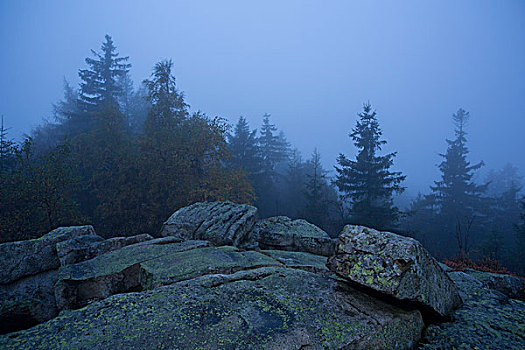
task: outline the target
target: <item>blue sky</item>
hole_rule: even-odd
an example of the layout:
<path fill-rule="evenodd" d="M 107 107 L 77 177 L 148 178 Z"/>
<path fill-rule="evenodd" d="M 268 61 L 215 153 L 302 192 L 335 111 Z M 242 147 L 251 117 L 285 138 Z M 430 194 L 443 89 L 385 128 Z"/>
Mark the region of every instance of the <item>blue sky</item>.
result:
<path fill-rule="evenodd" d="M 327 168 L 331 168 L 340 152 L 352 157 L 355 151 L 348 135 L 364 102 L 370 101 L 376 110 L 387 141 L 387 151 L 399 151 L 394 166 L 408 175 L 407 182 L 411 192 L 426 191 L 439 174 L 436 167 L 440 160 L 438 154 L 446 150 L 445 138 L 453 138 L 451 115 L 461 107 L 470 112 L 469 143 L 473 163 L 484 159 L 487 168 L 499 168 L 509 161 L 516 165 L 523 175 L 525 167 L 525 1 L 518 1 L 241 1 L 33 1 L 3 0 L 0 4 L 0 110 L 13 137 L 18 137 L 51 116 L 52 104 L 61 98 L 63 77 L 78 85 L 78 69 L 85 68 L 84 59 L 90 55 L 90 49 L 98 50 L 106 33 L 112 36 L 121 54 L 130 56 L 132 78 L 137 83 L 148 77 L 154 64 L 161 59 L 170 58 L 174 61 L 177 81 L 193 110 L 200 110 L 211 116 L 220 116 L 235 122 L 240 115 L 245 116 L 253 128 L 259 127 L 264 113 L 270 113 L 274 122 L 307 157 L 317 146 Z"/>

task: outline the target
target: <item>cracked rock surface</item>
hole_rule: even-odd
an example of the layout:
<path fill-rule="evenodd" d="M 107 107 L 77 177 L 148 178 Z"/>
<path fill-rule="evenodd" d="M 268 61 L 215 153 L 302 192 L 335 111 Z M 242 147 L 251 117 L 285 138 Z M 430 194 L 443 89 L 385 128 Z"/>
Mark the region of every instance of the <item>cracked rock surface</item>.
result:
<path fill-rule="evenodd" d="M 439 265 L 437 261 L 425 250 L 419 242 L 411 238 L 401 236 L 387 232 L 382 232 L 362 226 L 346 225 L 338 239 L 335 255 L 330 258 L 328 264 L 330 269 L 343 278 L 358 284 L 403 301 L 415 302 L 437 316 L 446 317 L 462 303 L 456 286 Z"/>
<path fill-rule="evenodd" d="M 81 309 L 62 312 L 57 318 L 27 330 L 0 337 L 0 348 L 5 349 L 59 349 L 82 348 L 113 349 L 160 348 L 173 349 L 408 349 L 417 342 L 423 327 L 422 315 L 416 310 L 408 311 L 397 308 L 353 289 L 343 282 L 327 276 L 283 266 L 273 266 L 239 270 L 231 273 L 211 273 L 146 291 L 115 295 Z M 249 266 L 254 261 L 247 257 L 239 257 L 239 263 Z M 196 248 L 195 252 L 213 249 L 220 248 Z"/>

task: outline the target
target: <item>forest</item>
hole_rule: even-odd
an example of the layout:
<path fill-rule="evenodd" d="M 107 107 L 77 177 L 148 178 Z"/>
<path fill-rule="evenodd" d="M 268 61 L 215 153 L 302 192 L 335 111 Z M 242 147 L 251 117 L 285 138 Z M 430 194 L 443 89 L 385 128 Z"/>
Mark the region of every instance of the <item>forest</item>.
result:
<path fill-rule="evenodd" d="M 447 117 L 451 132 L 443 137 L 442 161 L 438 166 L 440 175 L 428 188 L 405 208 L 396 203 L 396 196 L 405 190 L 403 171 L 393 171 L 396 152 L 384 153 L 387 135 L 383 135 L 374 107 L 367 101 L 357 116 L 349 115 L 355 126 L 350 130 L 341 130 L 349 135 L 348 145 L 334 161 L 335 177 L 323 167 L 319 151 L 304 156 L 294 147 L 268 114 L 261 115 L 261 124 L 255 129 L 242 115 L 233 126 L 225 119 L 191 111 L 184 95 L 176 84 L 173 60 L 162 60 L 154 65 L 151 75 L 138 84 L 130 79 L 131 59 L 119 54 L 111 37 L 107 34 L 102 44 L 77 72 L 81 82 L 78 88 L 64 81 L 64 98 L 53 105 L 54 119 L 43 123 L 21 141 L 14 141 L 9 134 L 9 120 L 17 116 L 3 116 L 0 132 L 0 242 L 37 238 L 59 226 L 91 224 L 105 237 L 122 236 L 157 232 L 165 220 L 177 209 L 198 201 L 230 201 L 255 205 L 263 217 L 285 215 L 294 218 L 303 218 L 336 237 L 345 223 L 359 224 L 416 238 L 437 258 L 461 261 L 525 275 L 525 262 L 521 255 L 525 248 L 525 201 L 518 169 L 510 164 L 499 170 L 492 170 L 481 180 L 476 174 L 485 163 L 469 159 L 468 126 L 475 121 L 466 110 L 451 111 Z"/>

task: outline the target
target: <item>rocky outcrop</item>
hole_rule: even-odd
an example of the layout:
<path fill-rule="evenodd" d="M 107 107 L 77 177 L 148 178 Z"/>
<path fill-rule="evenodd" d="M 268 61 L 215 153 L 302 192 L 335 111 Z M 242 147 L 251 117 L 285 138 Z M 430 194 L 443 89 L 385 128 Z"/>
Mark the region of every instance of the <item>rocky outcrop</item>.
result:
<path fill-rule="evenodd" d="M 231 256 L 239 270 L 211 271 L 203 275 L 201 269 L 186 275 L 186 279 L 140 293 L 119 294 L 91 304 L 84 308 L 62 313 L 56 318 L 31 329 L 0 338 L 0 349 L 30 348 L 35 349 L 96 348 L 109 349 L 165 348 L 170 349 L 300 349 L 408 349 L 418 342 L 423 326 L 421 314 L 417 310 L 407 311 L 370 297 L 329 276 L 283 266 L 265 256 L 243 255 L 233 248 L 223 247 L 196 248 L 191 254 L 192 258 L 203 256 L 215 266 L 223 263 L 224 254 Z M 253 263 L 259 258 L 278 266 L 254 268 Z"/>
<path fill-rule="evenodd" d="M 57 243 L 76 237 L 88 234 L 94 234 L 93 226 L 80 226 L 76 227 L 65 227 L 56 229 L 38 239 L 0 244 L 0 334 L 15 330 L 27 328 L 55 317 L 58 312 L 55 301 L 54 292 L 54 286 L 57 280 L 57 270 L 60 264 L 56 248 Z"/>
<path fill-rule="evenodd" d="M 4 285 L 15 281 L 23 277 L 33 275 L 50 270 L 59 268 L 60 264 L 56 249 L 56 244 L 63 241 L 76 237 L 84 235 L 94 235 L 95 233 L 92 226 L 77 226 L 75 227 L 64 227 L 58 228 L 37 239 L 0 244 L 0 284 Z"/>
<path fill-rule="evenodd" d="M 300 251 L 325 256 L 329 256 L 333 254 L 335 249 L 335 240 L 331 239 L 326 232 L 302 219 L 293 220 L 285 216 L 278 216 L 262 220 L 257 223 L 254 228 L 249 241 L 257 242 L 260 249 L 273 249 L 293 251 Z"/>
<path fill-rule="evenodd" d="M 343 278 L 366 287 L 388 295 L 403 301 L 415 302 L 435 314 L 442 317 L 447 316 L 462 303 L 456 287 L 452 281 L 419 242 L 411 238 L 401 236 L 387 232 L 382 232 L 361 226 L 347 225 L 339 237 L 335 255 L 328 260 L 329 268 Z"/>
<path fill-rule="evenodd" d="M 414 240 L 361 227 L 347 226 L 340 237 L 336 248 L 326 233 L 305 221 L 279 217 L 262 220 L 255 224 L 256 208 L 227 203 L 199 203 L 177 211 L 163 227 L 163 237 L 155 239 L 148 235 L 102 239 L 90 228 L 63 228 L 41 238 L 45 244 L 37 249 L 34 241 L 17 242 L 2 250 L 12 257 L 18 252 L 25 268 L 5 265 L 4 279 L 11 282 L 0 284 L 0 335 L 0 349 L 64 349 L 75 348 L 126 349 L 149 348 L 186 349 L 370 349 L 516 348 L 523 348 L 525 303 L 507 297 L 514 294 L 519 281 L 495 275 L 468 271 L 464 273 L 442 267 Z M 32 252 L 46 260 L 38 270 L 27 255 Z M 426 315 L 450 316 L 437 324 L 432 324 L 436 319 Z M 461 308 L 451 311 L 459 303 L 460 295 L 465 301 Z"/>
<path fill-rule="evenodd" d="M 509 298 L 498 291 L 487 288 L 484 283 L 468 273 L 457 271 L 449 271 L 448 274 L 458 288 L 464 304 L 452 313 L 450 322 L 428 325 L 419 348 L 427 350 L 436 349 L 513 349 L 520 350 L 525 348 L 525 302 Z M 476 275 L 482 279 L 488 278 L 493 274 L 477 271 Z"/>
<path fill-rule="evenodd" d="M 164 224 L 161 231 L 161 236 L 174 236 L 186 240 L 206 240 L 217 246 L 224 245 L 240 246 L 246 239 L 247 234 L 251 231 L 256 221 L 257 209 L 253 206 L 237 204 L 230 202 L 200 202 L 177 210 Z"/>

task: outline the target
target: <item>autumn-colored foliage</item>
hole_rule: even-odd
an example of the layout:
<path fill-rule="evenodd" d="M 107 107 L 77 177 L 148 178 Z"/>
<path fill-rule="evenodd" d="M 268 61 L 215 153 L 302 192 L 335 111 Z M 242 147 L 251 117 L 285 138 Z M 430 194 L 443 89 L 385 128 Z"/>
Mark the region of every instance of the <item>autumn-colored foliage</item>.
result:
<path fill-rule="evenodd" d="M 479 259 L 481 260 L 474 261 L 468 258 L 462 257 L 464 258 L 455 257 L 457 258 L 446 259 L 442 262 L 447 266 L 452 268 L 455 271 L 464 271 L 468 269 L 485 272 L 510 275 L 521 278 L 525 278 L 510 272 L 497 261 L 497 260 L 489 258 Z"/>

